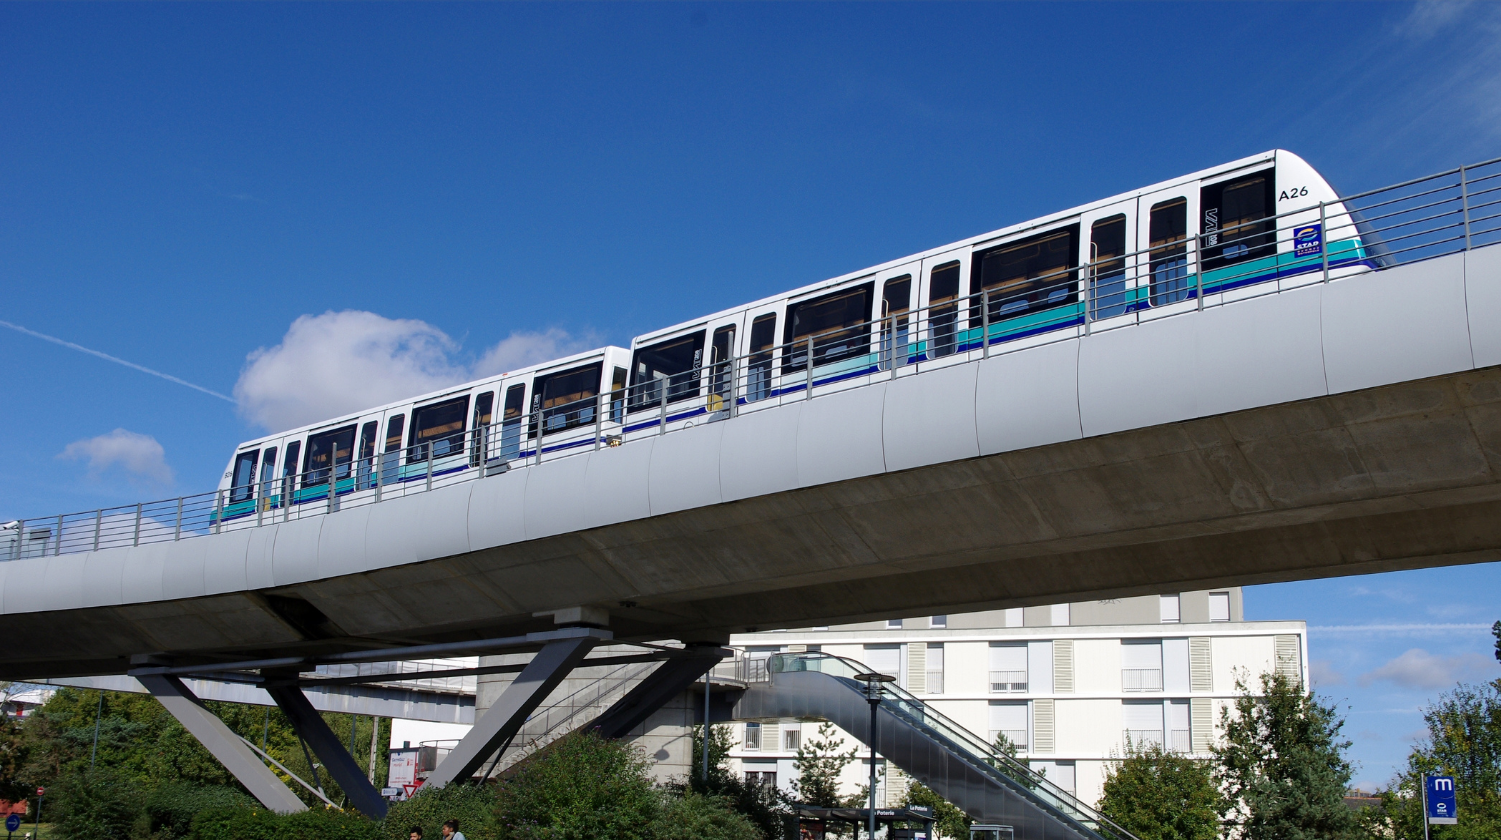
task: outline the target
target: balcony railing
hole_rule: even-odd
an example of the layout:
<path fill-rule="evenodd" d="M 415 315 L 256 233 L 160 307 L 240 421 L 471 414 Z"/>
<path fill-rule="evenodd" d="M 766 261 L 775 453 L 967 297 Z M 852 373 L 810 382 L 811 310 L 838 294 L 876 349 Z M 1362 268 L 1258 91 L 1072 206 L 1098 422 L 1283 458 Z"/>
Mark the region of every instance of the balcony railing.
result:
<path fill-rule="evenodd" d="M 1019 730 L 990 730 L 990 738 L 992 744 L 998 743 L 1000 738 L 1004 736 L 1009 743 L 1015 747 L 1018 753 L 1025 753 L 1028 748 L 1028 732 L 1024 729 Z"/>
<path fill-rule="evenodd" d="M 1168 740 L 1167 749 L 1175 752 L 1179 752 L 1183 753 L 1192 752 L 1192 744 L 1190 734 L 1190 730 L 1184 729 L 1175 729 L 1168 731 Z"/>
<path fill-rule="evenodd" d="M 1163 687 L 1162 671 L 1158 669 L 1122 669 L 1122 691 L 1127 692 L 1139 692 L 1162 691 Z"/>
<path fill-rule="evenodd" d="M 1125 729 L 1123 741 L 1131 747 L 1140 748 L 1152 746 L 1161 747 L 1163 743 L 1163 729 Z"/>
<path fill-rule="evenodd" d="M 990 693 L 1025 693 L 1028 689 L 1028 675 L 1026 670 L 1020 671 L 990 671 Z"/>
<path fill-rule="evenodd" d="M 944 671 L 926 671 L 926 693 L 931 694 L 942 694 L 944 691 Z"/>

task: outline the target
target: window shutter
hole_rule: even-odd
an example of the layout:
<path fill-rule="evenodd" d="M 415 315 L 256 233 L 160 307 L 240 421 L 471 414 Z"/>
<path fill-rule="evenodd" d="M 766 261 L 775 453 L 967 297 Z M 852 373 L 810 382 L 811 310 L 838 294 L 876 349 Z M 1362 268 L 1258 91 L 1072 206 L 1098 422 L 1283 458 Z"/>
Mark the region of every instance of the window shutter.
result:
<path fill-rule="evenodd" d="M 1213 692 L 1212 650 L 1211 639 L 1207 637 L 1194 637 L 1189 639 L 1190 657 L 1190 687 L 1192 692 Z"/>
<path fill-rule="evenodd" d="M 1296 684 L 1301 684 L 1301 663 L 1299 637 L 1295 635 L 1277 635 L 1275 639 L 1276 669 L 1278 673 L 1287 677 Z"/>
<path fill-rule="evenodd" d="M 1053 645 L 1053 657 L 1054 693 L 1074 693 L 1074 640 L 1054 640 Z"/>
<path fill-rule="evenodd" d="M 1190 703 L 1192 749 L 1196 753 L 1207 753 L 1212 749 L 1214 740 L 1213 715 L 1213 701 L 1209 698 L 1191 698 Z"/>
<path fill-rule="evenodd" d="M 781 751 L 783 748 L 783 743 L 781 737 L 781 727 L 779 722 L 762 723 L 762 751 Z"/>
<path fill-rule="evenodd" d="M 927 644 L 911 644 L 908 651 L 908 681 L 907 690 L 915 694 L 923 694 L 927 692 L 926 682 L 927 666 Z"/>
<path fill-rule="evenodd" d="M 1055 701 L 1051 699 L 1038 699 L 1033 702 L 1033 744 L 1031 752 L 1046 753 L 1051 753 L 1055 751 Z"/>

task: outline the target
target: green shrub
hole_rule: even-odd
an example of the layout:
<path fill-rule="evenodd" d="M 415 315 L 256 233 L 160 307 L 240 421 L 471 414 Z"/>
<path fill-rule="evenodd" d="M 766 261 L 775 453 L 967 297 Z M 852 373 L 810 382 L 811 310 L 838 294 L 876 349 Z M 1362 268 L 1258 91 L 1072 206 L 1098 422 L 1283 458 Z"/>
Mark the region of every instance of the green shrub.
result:
<path fill-rule="evenodd" d="M 637 748 L 604 739 L 591 732 L 576 732 L 558 740 L 521 766 L 513 777 L 500 785 L 496 815 L 498 837 L 514 840 L 650 840 L 653 823 L 662 809 L 663 797 L 653 786 L 648 774 L 649 765 Z"/>
<path fill-rule="evenodd" d="M 411 826 L 419 826 L 428 840 L 436 840 L 441 837 L 440 827 L 443 822 L 450 819 L 458 820 L 461 832 L 470 840 L 484 840 L 494 835 L 493 822 L 497 804 L 496 787 L 492 785 L 453 784 L 441 789 L 422 788 L 410 799 L 393 804 L 381 825 L 382 836 L 391 840 L 407 840 Z"/>
<path fill-rule="evenodd" d="M 141 810 L 141 799 L 138 789 L 129 779 L 111 770 L 101 769 L 67 776 L 63 779 L 56 801 L 54 814 L 58 835 L 65 840 L 128 840 Z"/>
<path fill-rule="evenodd" d="M 208 809 L 233 808 L 251 809 L 256 807 L 255 801 L 238 789 L 222 786 L 202 786 L 185 783 L 168 783 L 159 787 L 146 798 L 140 828 L 154 840 L 178 840 L 190 834 L 193 820 L 199 813 Z"/>
<path fill-rule="evenodd" d="M 690 793 L 670 797 L 653 830 L 655 840 L 763 840 L 762 831 L 746 816 L 735 811 L 729 798 Z"/>
<path fill-rule="evenodd" d="M 287 815 L 278 814 L 261 809 L 230 806 L 213 808 L 204 811 L 193 820 L 189 837 L 193 840 L 381 840 L 380 826 L 355 812 L 320 808 Z"/>

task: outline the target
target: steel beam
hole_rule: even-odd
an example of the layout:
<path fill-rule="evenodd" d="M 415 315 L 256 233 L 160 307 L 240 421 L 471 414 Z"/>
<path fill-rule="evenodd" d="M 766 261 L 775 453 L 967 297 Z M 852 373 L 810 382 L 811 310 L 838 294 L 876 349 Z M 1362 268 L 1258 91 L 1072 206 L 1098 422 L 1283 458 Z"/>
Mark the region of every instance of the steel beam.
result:
<path fill-rule="evenodd" d="M 604 737 L 613 739 L 623 737 L 669 701 L 687 689 L 723 659 L 733 655 L 730 650 L 718 646 L 694 645 L 687 648 L 688 655 L 673 658 L 665 662 L 596 719 L 590 726 Z"/>
<path fill-rule="evenodd" d="M 478 721 L 470 732 L 430 775 L 425 783 L 427 787 L 440 788 L 454 781 L 471 778 L 482 764 L 516 734 L 527 718 L 584 658 L 598 640 L 586 636 L 550 642 L 542 648 Z"/>
<path fill-rule="evenodd" d="M 357 810 L 373 819 L 383 819 L 387 811 L 387 803 L 373 786 L 355 760 L 300 689 L 293 685 L 281 685 L 267 689 L 296 732 L 318 757 Z"/>
<path fill-rule="evenodd" d="M 169 675 L 145 675 L 137 678 L 188 731 L 268 809 L 281 813 L 291 813 L 306 810 L 307 806 L 294 794 L 228 726 L 204 707 L 198 699 L 177 677 Z"/>

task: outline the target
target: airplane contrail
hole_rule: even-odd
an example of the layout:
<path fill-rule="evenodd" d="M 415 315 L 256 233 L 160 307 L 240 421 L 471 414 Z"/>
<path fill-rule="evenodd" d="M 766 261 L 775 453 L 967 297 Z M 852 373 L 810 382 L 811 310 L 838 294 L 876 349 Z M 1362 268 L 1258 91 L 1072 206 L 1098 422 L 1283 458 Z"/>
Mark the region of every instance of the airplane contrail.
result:
<path fill-rule="evenodd" d="M 203 387 L 171 375 L 95 350 L 52 336 L 35 331 L 0 319 L 0 325 L 15 331 L 84 353 L 178 384 L 231 403 L 237 403 L 234 399 L 221 393 Z"/>

